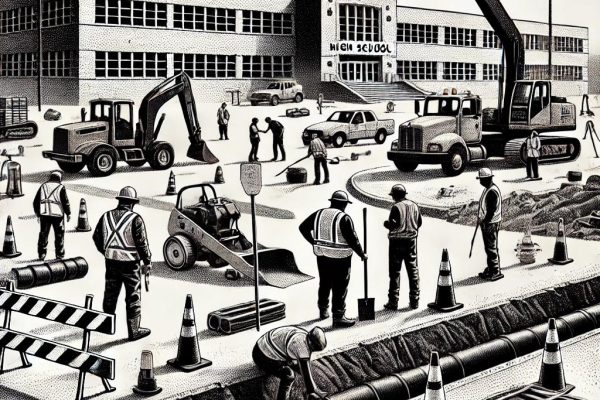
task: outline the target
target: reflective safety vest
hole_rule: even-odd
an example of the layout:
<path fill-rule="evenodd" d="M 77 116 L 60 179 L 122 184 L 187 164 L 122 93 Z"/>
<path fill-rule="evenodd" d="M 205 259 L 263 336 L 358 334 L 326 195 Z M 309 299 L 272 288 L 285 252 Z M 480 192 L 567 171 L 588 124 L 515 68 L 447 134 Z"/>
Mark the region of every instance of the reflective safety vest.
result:
<path fill-rule="evenodd" d="M 137 249 L 134 243 L 132 225 L 137 214 L 131 211 L 126 211 L 117 222 L 115 219 L 114 210 L 104 214 L 103 219 L 103 226 L 105 258 L 120 261 L 139 261 L 140 259 Z"/>
<path fill-rule="evenodd" d="M 346 214 L 340 210 L 332 208 L 318 210 L 314 224 L 314 240 L 313 251 L 316 256 L 325 256 L 331 258 L 343 258 L 350 257 L 353 251 L 348 244 L 342 233 L 340 223 L 342 219 Z"/>
<path fill-rule="evenodd" d="M 63 217 L 64 213 L 62 203 L 60 199 L 60 195 L 63 185 L 57 182 L 46 182 L 41 186 L 40 205 L 40 215 L 50 217 Z"/>
<path fill-rule="evenodd" d="M 281 361 L 288 361 L 292 359 L 310 358 L 311 352 L 307 340 L 307 332 L 303 329 L 292 326 L 286 326 L 271 330 L 257 340 L 257 346 L 266 357 L 272 360 Z"/>
<path fill-rule="evenodd" d="M 527 148 L 527 157 L 530 158 L 539 158 L 540 156 L 541 144 L 540 138 L 536 136 L 532 137 L 527 138 L 526 142 Z"/>
<path fill-rule="evenodd" d="M 497 223 L 501 222 L 502 218 L 502 199 L 501 194 L 499 189 L 496 185 L 492 185 L 492 186 L 484 191 L 481 197 L 479 204 L 479 220 L 482 222 L 487 214 L 487 207 L 486 200 L 489 192 L 494 191 L 497 196 L 497 200 L 496 209 L 491 221 L 488 222 L 493 223 Z"/>
<path fill-rule="evenodd" d="M 393 205 L 399 210 L 399 226 L 395 229 L 389 232 L 388 237 L 391 238 L 401 238 L 408 239 L 417 237 L 419 228 L 418 224 L 419 216 L 419 210 L 417 205 L 413 202 L 409 200 L 404 200 Z"/>

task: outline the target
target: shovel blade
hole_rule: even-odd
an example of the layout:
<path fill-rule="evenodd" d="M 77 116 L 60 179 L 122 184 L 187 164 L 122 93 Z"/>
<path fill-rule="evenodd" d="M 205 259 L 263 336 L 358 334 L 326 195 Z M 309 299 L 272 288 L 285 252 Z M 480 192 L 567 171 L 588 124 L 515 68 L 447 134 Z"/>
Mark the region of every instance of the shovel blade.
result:
<path fill-rule="evenodd" d="M 209 164 L 213 164 L 219 162 L 219 160 L 208 148 L 208 147 L 202 139 L 199 143 L 190 145 L 187 152 L 187 157 L 203 162 L 205 162 Z"/>
<path fill-rule="evenodd" d="M 362 299 L 358 299 L 358 317 L 359 321 L 375 320 L 375 298 L 364 298 Z"/>

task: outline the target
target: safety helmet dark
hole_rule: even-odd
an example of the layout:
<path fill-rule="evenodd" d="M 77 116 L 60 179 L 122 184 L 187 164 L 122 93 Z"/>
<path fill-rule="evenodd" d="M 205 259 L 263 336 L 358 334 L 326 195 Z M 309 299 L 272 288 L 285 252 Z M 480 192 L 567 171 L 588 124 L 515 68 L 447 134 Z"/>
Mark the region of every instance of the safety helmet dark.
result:
<path fill-rule="evenodd" d="M 339 190 L 334 192 L 329 200 L 332 201 L 336 201 L 341 202 L 348 203 L 352 204 L 353 203 L 349 200 L 348 195 L 345 191 Z"/>
<path fill-rule="evenodd" d="M 324 331 L 319 327 L 315 327 L 309 332 L 308 337 L 308 341 L 312 350 L 317 351 L 321 351 L 326 348 L 327 342 Z"/>
<path fill-rule="evenodd" d="M 397 196 L 403 196 L 407 194 L 407 192 L 405 186 L 401 184 L 397 184 L 393 186 L 390 193 L 389 194 L 394 197 Z"/>
<path fill-rule="evenodd" d="M 116 199 L 121 200 L 138 203 L 139 201 L 136 190 L 133 187 L 127 186 L 123 188 L 122 188 L 119 193 L 116 197 Z"/>

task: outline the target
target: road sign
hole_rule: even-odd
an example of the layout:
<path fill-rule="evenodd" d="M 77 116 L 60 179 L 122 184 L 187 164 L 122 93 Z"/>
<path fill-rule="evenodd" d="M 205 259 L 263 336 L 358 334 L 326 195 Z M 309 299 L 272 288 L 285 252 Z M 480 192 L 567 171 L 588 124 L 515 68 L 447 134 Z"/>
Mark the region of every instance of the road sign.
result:
<path fill-rule="evenodd" d="M 260 193 L 262 186 L 262 180 L 261 163 L 242 163 L 240 166 L 240 180 L 244 190 L 248 196 L 254 196 Z"/>

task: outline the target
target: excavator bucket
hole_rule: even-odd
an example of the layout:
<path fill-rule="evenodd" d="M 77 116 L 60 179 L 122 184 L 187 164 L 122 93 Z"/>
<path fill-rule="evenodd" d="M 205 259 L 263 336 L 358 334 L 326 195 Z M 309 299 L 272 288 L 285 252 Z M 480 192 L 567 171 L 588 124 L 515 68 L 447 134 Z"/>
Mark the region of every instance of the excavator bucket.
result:
<path fill-rule="evenodd" d="M 210 150 L 204 140 L 201 140 L 197 143 L 191 144 L 188 149 L 187 153 L 187 157 L 203 162 L 205 162 L 209 164 L 213 164 L 219 162 L 219 160 Z"/>
<path fill-rule="evenodd" d="M 280 248 L 263 248 L 258 251 L 259 269 L 263 283 L 279 288 L 283 288 L 312 279 L 312 276 L 302 273 L 297 266 L 295 260 L 293 253 L 289 250 Z M 242 257 L 249 265 L 253 267 L 253 253 L 242 255 Z"/>

